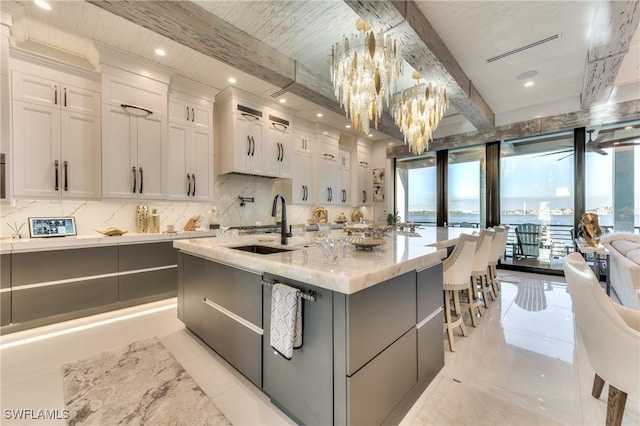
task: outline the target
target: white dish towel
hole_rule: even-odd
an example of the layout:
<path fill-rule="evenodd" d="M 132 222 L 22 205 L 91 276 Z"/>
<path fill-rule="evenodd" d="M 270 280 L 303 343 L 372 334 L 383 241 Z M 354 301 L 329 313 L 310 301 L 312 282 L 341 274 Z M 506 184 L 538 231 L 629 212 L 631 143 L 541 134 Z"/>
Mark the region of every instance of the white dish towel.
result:
<path fill-rule="evenodd" d="M 289 360 L 292 358 L 293 350 L 302 347 L 302 300 L 298 297 L 299 290 L 281 283 L 277 283 L 273 285 L 271 300 L 271 312 L 270 343 L 271 347 L 280 355 Z"/>

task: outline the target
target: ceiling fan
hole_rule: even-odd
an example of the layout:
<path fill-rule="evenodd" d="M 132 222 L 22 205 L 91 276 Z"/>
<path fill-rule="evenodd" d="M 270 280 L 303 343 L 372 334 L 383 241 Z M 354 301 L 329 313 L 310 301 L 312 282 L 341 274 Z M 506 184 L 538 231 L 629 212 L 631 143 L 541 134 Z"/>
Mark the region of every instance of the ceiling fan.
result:
<path fill-rule="evenodd" d="M 585 144 L 585 148 L 586 152 L 594 152 L 604 156 L 609 154 L 603 149 L 608 148 L 631 145 L 640 145 L 640 136 L 632 136 L 606 141 L 602 140 L 606 137 L 607 133 L 603 132 L 597 135 L 595 141 L 593 138 L 594 129 L 586 131 L 589 133 L 589 138 Z M 565 153 L 569 153 L 568 154 L 557 159 L 559 161 L 572 155 L 573 155 L 573 148 L 542 154 L 536 157 Z"/>

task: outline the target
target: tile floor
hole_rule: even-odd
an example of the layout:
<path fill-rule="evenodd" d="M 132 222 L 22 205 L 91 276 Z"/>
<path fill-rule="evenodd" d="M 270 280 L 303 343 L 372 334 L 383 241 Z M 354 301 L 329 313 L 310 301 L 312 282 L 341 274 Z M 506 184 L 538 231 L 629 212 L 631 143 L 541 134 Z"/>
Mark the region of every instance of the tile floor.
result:
<path fill-rule="evenodd" d="M 570 298 L 562 278 L 502 271 L 503 284 L 501 293 L 476 328 L 469 327 L 469 336 L 456 335 L 456 353 L 445 350 L 445 367 L 408 413 L 401 424 L 409 425 L 532 425 L 603 425 L 606 411 L 606 387 L 599 401 L 590 395 L 594 373 L 574 329 Z M 264 395 L 189 332 L 176 317 L 175 299 L 103 315 L 58 325 L 12 334 L 0 338 L 1 385 L 0 390 L 0 424 L 62 424 L 65 420 L 43 421 L 9 419 L 6 409 L 63 409 L 62 364 L 152 336 L 158 337 L 234 425 L 270 425 L 293 424 Z M 637 395 L 629 395 L 622 425 L 640 425 L 640 402 Z M 107 324 L 95 322 L 116 319 Z M 443 348 L 447 344 L 443 334 Z M 46 336 L 53 332 L 59 335 Z"/>

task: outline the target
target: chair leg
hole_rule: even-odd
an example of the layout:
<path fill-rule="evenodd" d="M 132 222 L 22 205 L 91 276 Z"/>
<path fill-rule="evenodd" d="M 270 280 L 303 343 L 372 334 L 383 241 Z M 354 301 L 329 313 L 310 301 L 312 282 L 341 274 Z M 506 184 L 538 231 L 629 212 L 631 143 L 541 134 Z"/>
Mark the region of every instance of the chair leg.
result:
<path fill-rule="evenodd" d="M 607 405 L 606 426 L 620 426 L 623 418 L 625 406 L 626 405 L 627 393 L 620 390 L 609 384 L 609 389 Z"/>
<path fill-rule="evenodd" d="M 497 277 L 497 268 L 496 264 L 491 266 L 495 280 L 496 288 L 497 292 L 500 292 L 501 290 L 501 284 Z"/>
<path fill-rule="evenodd" d="M 602 392 L 605 382 L 601 377 L 597 375 L 597 373 L 596 372 L 594 379 L 592 390 L 592 396 L 596 398 L 599 398 Z"/>
<path fill-rule="evenodd" d="M 488 268 L 489 279 L 491 288 L 493 294 L 494 300 L 497 299 L 497 294 L 499 290 L 498 287 L 497 279 L 494 267 L 493 265 L 489 265 Z"/>
<path fill-rule="evenodd" d="M 463 336 L 467 336 L 466 326 L 465 325 L 463 320 L 462 319 L 462 313 L 460 307 L 459 294 L 458 290 L 453 292 L 454 305 L 455 311 L 457 315 L 460 315 L 460 325 L 459 325 Z"/>
<path fill-rule="evenodd" d="M 444 299 L 445 305 L 445 326 L 447 330 L 447 333 L 450 351 L 454 352 L 455 345 L 455 341 L 451 324 L 452 323 L 450 305 L 450 293 L 447 289 L 444 293 L 445 295 Z"/>

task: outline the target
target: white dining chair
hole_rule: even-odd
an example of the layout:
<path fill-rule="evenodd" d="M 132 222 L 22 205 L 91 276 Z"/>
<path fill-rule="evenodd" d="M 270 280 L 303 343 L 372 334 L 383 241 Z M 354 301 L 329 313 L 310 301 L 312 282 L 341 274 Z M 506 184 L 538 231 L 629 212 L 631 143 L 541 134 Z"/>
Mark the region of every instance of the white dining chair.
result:
<path fill-rule="evenodd" d="M 611 300 L 602 289 L 598 280 L 580 253 L 571 253 L 563 258 L 563 267 L 571 298 L 577 327 L 585 347 L 589 361 L 595 372 L 592 394 L 595 398 L 599 398 L 605 383 L 609 383 L 606 420 L 606 426 L 617 426 L 621 424 L 628 393 L 637 398 L 640 391 L 640 311 L 629 309 Z"/>
<path fill-rule="evenodd" d="M 473 293 L 473 298 L 470 297 L 469 302 L 476 303 L 481 316 L 483 313 L 476 297 L 478 294 L 482 294 L 482 300 L 485 308 L 488 308 L 488 298 L 491 294 L 488 277 L 488 264 L 494 237 L 495 234 L 493 230 L 486 230 L 484 229 L 480 231 L 476 247 L 476 252 L 474 258 L 470 279 Z"/>

